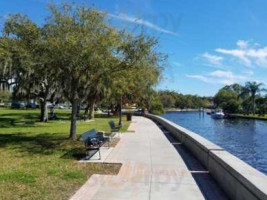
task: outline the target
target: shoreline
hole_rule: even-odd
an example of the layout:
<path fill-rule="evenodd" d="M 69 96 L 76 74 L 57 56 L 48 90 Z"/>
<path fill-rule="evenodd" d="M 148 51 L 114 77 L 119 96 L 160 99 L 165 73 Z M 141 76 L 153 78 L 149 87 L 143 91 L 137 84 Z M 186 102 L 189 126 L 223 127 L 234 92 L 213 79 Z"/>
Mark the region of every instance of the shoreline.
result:
<path fill-rule="evenodd" d="M 208 110 L 206 109 L 202 110 L 196 109 L 165 109 L 165 112 L 194 112 L 203 111 L 201 112 L 206 111 Z"/>
<path fill-rule="evenodd" d="M 232 118 L 236 119 L 237 118 L 244 119 L 259 120 L 267 121 L 267 117 L 263 116 L 252 116 L 240 114 L 228 114 L 227 118 Z"/>
<path fill-rule="evenodd" d="M 254 116 L 239 114 L 226 114 L 225 119 L 245 119 L 256 120 L 260 120 L 267 121 L 267 117 L 266 115 L 264 116 Z M 206 112 L 204 113 L 210 112 L 210 109 L 198 110 L 200 109 L 166 109 L 165 111 L 166 113 L 175 112 Z"/>

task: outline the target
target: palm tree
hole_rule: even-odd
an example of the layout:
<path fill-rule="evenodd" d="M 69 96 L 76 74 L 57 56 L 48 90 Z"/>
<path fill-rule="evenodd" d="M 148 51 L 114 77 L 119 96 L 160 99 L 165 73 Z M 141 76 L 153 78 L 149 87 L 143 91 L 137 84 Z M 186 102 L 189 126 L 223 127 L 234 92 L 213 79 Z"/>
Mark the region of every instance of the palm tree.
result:
<path fill-rule="evenodd" d="M 255 106 L 255 102 L 257 94 L 258 94 L 262 91 L 264 90 L 260 88 L 265 84 L 261 83 L 258 83 L 254 81 L 255 82 L 246 82 L 244 89 L 244 93 L 250 94 L 248 95 L 250 96 L 253 110 L 253 114 L 255 114 L 255 110 L 256 110 Z"/>

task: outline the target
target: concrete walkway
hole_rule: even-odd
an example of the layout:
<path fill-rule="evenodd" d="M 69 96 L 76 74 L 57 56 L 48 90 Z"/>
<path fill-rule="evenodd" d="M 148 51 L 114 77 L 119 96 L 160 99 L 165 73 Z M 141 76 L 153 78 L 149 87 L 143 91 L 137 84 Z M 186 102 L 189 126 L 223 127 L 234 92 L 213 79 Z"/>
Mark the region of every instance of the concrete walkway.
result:
<path fill-rule="evenodd" d="M 107 158 L 105 162 L 110 163 L 123 163 L 118 176 L 96 175 L 92 176 L 86 183 L 70 200 L 128 200 L 132 199 L 137 200 L 169 200 L 173 199 L 190 200 L 214 199 L 218 200 L 226 198 L 220 189 L 203 168 L 193 168 L 202 170 L 193 172 L 184 161 L 186 155 L 190 161 L 190 154 L 187 154 L 183 149 L 174 147 L 181 144 L 170 140 L 169 136 L 164 134 L 162 130 L 153 122 L 147 118 L 139 117 L 133 117 L 133 121 L 128 129 L 136 132 L 125 134 L 120 141 Z M 194 165 L 198 165 L 197 161 L 191 159 Z M 194 177 L 194 173 L 204 175 Z M 201 187 L 202 183 L 206 187 Z"/>

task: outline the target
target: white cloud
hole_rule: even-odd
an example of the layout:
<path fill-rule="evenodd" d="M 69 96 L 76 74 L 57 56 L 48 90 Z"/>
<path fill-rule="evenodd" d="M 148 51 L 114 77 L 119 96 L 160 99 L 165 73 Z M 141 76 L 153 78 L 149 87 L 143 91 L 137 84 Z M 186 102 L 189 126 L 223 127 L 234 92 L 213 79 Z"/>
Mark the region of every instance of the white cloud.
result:
<path fill-rule="evenodd" d="M 202 75 L 184 75 L 188 78 L 196 79 L 207 83 L 212 83 L 212 81 L 208 78 Z"/>
<path fill-rule="evenodd" d="M 224 49 L 220 48 L 216 49 L 216 52 L 231 56 L 238 59 L 239 60 L 246 66 L 254 66 L 254 65 L 262 67 L 267 67 L 267 47 L 260 48 L 258 44 L 250 44 L 248 41 L 240 40 L 237 43 L 237 48 L 235 49 Z"/>
<path fill-rule="evenodd" d="M 234 75 L 231 71 L 227 71 L 217 70 L 218 71 L 211 72 L 209 75 L 213 77 L 221 78 L 234 79 L 243 79 L 244 76 Z"/>
<path fill-rule="evenodd" d="M 217 52 L 228 55 L 235 57 L 241 60 L 246 66 L 250 66 L 251 65 L 251 61 L 247 58 L 246 53 L 246 51 L 244 50 L 238 49 L 228 50 L 219 48 L 215 50 L 217 51 L 215 52 Z"/>
<path fill-rule="evenodd" d="M 257 49 L 250 49 L 247 51 L 247 55 L 252 58 L 255 59 L 256 64 L 260 66 L 264 66 L 265 65 L 266 67 L 267 61 L 267 47 L 263 47 L 265 48 Z"/>
<path fill-rule="evenodd" d="M 253 81 L 257 80 L 258 73 L 258 69 L 252 68 L 239 68 L 241 62 L 241 67 L 245 66 L 252 67 L 267 67 L 267 46 L 261 46 L 260 44 L 249 41 L 242 40 L 238 40 L 235 48 L 231 49 L 218 48 L 214 51 L 221 54 L 204 53 L 196 59 L 202 58 L 202 64 L 218 68 L 219 69 L 203 74 L 190 74 L 184 75 L 188 78 L 195 79 L 204 82 L 214 84 L 227 84 L 238 83 L 242 84 L 247 81 Z M 266 82 L 263 77 L 259 82 Z M 265 76 L 265 71 L 264 74 L 261 74 L 261 77 Z M 262 71 L 266 69 L 261 69 Z"/>
<path fill-rule="evenodd" d="M 243 75 L 237 75 L 230 71 L 217 70 L 205 75 L 186 75 L 186 77 L 195 79 L 199 80 L 203 82 L 217 84 L 222 84 L 226 85 L 231 84 L 238 82 L 241 82 L 248 81 L 252 73 L 249 74 L 245 73 L 241 74 Z"/>
<path fill-rule="evenodd" d="M 254 72 L 251 70 L 247 70 L 243 71 L 244 76 L 245 75 L 250 76 L 254 75 Z"/>
<path fill-rule="evenodd" d="M 172 63 L 176 66 L 182 66 L 182 64 L 178 62 L 174 62 Z"/>
<path fill-rule="evenodd" d="M 207 53 L 202 54 L 201 57 L 205 59 L 208 63 L 208 64 L 220 66 L 222 65 L 222 62 L 224 58 L 221 56 L 213 55 L 209 53 L 205 52 Z"/>
<path fill-rule="evenodd" d="M 169 30 L 163 28 L 158 26 L 158 25 L 152 23 L 141 18 L 133 17 L 123 13 L 117 14 L 119 15 L 111 14 L 109 12 L 108 16 L 116 19 L 128 22 L 137 24 L 148 27 L 152 29 L 160 32 L 165 33 L 176 36 L 178 36 L 178 34 Z"/>
<path fill-rule="evenodd" d="M 227 84 L 232 84 L 232 83 L 241 81 L 246 80 L 247 77 L 243 75 L 236 75 L 232 73 L 234 72 L 228 71 L 217 70 L 217 71 L 212 72 L 208 75 L 212 78 L 216 79 L 216 81 L 220 82 L 218 83 Z"/>
<path fill-rule="evenodd" d="M 241 49 L 244 49 L 248 47 L 249 43 L 248 41 L 240 40 L 237 42 L 237 46 Z"/>

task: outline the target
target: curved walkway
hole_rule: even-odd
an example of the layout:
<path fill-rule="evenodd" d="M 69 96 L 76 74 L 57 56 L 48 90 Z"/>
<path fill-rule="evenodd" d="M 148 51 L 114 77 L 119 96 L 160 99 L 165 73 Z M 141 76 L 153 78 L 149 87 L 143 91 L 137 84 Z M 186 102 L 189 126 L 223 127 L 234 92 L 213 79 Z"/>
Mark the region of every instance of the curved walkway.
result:
<path fill-rule="evenodd" d="M 224 194 L 205 170 L 180 144 L 171 138 L 166 131 L 162 130 L 153 122 L 149 119 L 142 117 L 133 117 L 133 121 L 130 126 L 131 133 L 124 134 L 120 141 L 108 157 L 105 162 L 110 163 L 123 163 L 118 175 L 114 176 L 100 175 L 93 175 L 71 199 L 72 200 L 127 200 L 131 199 L 138 200 L 170 200 L 174 199 L 189 200 L 215 199 L 217 200 L 226 199 Z M 190 165 L 194 166 L 192 169 Z"/>

